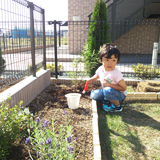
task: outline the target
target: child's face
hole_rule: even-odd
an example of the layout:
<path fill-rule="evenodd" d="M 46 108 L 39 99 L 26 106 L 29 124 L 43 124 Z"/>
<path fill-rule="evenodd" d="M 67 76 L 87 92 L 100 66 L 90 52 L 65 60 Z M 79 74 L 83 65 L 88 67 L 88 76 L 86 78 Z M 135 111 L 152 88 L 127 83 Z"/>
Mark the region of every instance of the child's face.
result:
<path fill-rule="evenodd" d="M 118 61 L 118 57 L 117 59 L 114 54 L 113 56 L 112 54 L 111 58 L 105 58 L 108 56 L 106 55 L 102 57 L 102 62 L 101 62 L 103 65 L 105 69 L 105 71 L 109 71 L 114 69 Z"/>

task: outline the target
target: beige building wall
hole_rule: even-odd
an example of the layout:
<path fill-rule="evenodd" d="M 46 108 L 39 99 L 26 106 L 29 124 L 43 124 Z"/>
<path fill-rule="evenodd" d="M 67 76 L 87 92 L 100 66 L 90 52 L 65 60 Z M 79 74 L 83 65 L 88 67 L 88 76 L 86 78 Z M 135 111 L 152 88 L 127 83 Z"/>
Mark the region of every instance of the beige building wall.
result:
<path fill-rule="evenodd" d="M 89 21 L 88 15 L 94 10 L 95 0 L 68 0 L 68 43 L 69 53 L 81 53 L 88 37 L 88 31 L 87 27 L 89 26 L 88 23 L 88 19 Z M 159 41 L 158 34 L 159 36 L 159 31 L 158 24 L 157 24 L 152 21 L 152 23 L 150 22 L 142 22 L 142 24 L 140 24 L 134 27 L 114 42 L 122 53 L 129 54 L 152 54 L 153 47 L 153 43 Z"/>
<path fill-rule="evenodd" d="M 89 20 L 88 15 L 92 12 L 93 12 L 95 1 L 96 0 L 68 0 L 68 36 L 68 40 L 69 44 L 68 49 L 69 47 L 69 53 L 80 53 L 82 50 L 88 37 L 88 31 L 87 26 L 88 28 L 88 23 L 87 21 Z"/>
<path fill-rule="evenodd" d="M 159 34 L 159 29 L 158 22 L 155 23 L 154 21 L 145 21 L 137 25 L 127 32 L 127 33 L 123 35 L 118 39 L 114 42 L 114 43 L 123 55 L 124 54 L 152 54 L 153 48 L 153 43 L 159 41 L 159 37 L 158 32 Z"/>

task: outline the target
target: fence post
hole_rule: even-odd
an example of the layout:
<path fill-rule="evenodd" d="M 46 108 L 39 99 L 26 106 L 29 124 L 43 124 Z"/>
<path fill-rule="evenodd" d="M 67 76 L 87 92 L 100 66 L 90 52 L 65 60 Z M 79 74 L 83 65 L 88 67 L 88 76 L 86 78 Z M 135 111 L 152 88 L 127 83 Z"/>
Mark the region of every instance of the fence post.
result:
<path fill-rule="evenodd" d="M 158 53 L 160 53 L 160 20 L 158 23 L 159 31 L 158 35 L 159 39 L 157 40 L 159 40 L 158 49 Z"/>
<path fill-rule="evenodd" d="M 55 74 L 56 80 L 58 78 L 57 65 L 57 31 L 56 26 L 57 22 L 58 21 L 54 20 L 54 44 L 55 58 Z"/>
<path fill-rule="evenodd" d="M 158 42 L 154 42 L 153 50 L 152 55 L 152 65 L 157 65 L 157 61 L 158 51 Z"/>
<path fill-rule="evenodd" d="M 30 8 L 30 32 L 31 46 L 31 50 L 32 64 L 32 73 L 34 77 L 36 77 L 36 73 L 35 58 L 35 46 L 34 31 L 34 15 L 33 17 L 34 4 L 31 2 L 27 2 L 30 4 L 28 5 Z"/>
<path fill-rule="evenodd" d="M 116 0 L 113 0 L 112 7 L 112 24 L 111 33 L 111 37 L 112 41 L 115 41 L 115 35 L 114 37 L 115 32 L 115 28 L 116 16 Z"/>
<path fill-rule="evenodd" d="M 19 36 L 19 49 L 21 49 L 20 42 L 20 33 Z"/>
<path fill-rule="evenodd" d="M 59 48 L 61 45 L 61 38 L 60 33 L 61 35 L 60 30 L 60 21 L 59 23 Z"/>
<path fill-rule="evenodd" d="M 43 23 L 42 21 L 43 25 L 43 60 L 44 70 L 46 70 L 46 42 L 45 29 L 45 11 L 43 8 L 42 13 L 42 19 Z"/>
<path fill-rule="evenodd" d="M 3 34 L 3 38 L 4 50 L 5 52 L 5 41 L 4 32 Z"/>

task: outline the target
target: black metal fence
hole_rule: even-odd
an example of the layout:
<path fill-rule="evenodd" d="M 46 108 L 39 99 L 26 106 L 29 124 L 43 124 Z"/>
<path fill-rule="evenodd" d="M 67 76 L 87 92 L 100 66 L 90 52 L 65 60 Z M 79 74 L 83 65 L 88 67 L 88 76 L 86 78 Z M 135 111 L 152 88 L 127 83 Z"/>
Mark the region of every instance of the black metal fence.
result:
<path fill-rule="evenodd" d="M 36 71 L 41 68 L 47 68 L 51 70 L 51 76 L 55 78 L 64 78 L 62 79 L 70 78 L 75 79 L 79 78 L 81 79 L 89 77 L 85 69 L 85 66 L 83 54 L 84 47 L 86 44 L 88 37 L 89 26 L 95 22 L 83 21 L 69 21 L 65 22 L 59 21 L 55 21 L 45 22 L 44 10 L 33 4 L 27 1 L 21 0 L 21 4 L 20 1 L 9 1 L 2 0 L 0 8 L 1 15 L 0 22 L 0 47 L 1 51 L 0 58 L 2 55 L 0 66 L 0 89 L 28 75 L 36 76 Z M 160 79 L 160 69 L 157 68 L 160 64 L 160 59 L 158 55 L 158 49 L 153 47 L 154 43 L 159 45 L 160 29 L 160 24 L 159 20 L 127 20 L 125 21 L 98 21 L 98 26 L 108 25 L 109 29 L 109 37 L 113 44 L 115 44 L 121 53 L 121 57 L 120 61 L 117 65 L 117 68 L 122 72 L 125 79 L 156 79 Z M 104 32 L 104 27 L 100 29 L 96 27 L 96 32 Z M 100 41 L 106 41 L 102 38 L 96 39 L 96 43 L 100 43 Z M 138 71 L 134 69 L 139 64 L 138 68 Z M 152 56 L 154 52 L 158 56 Z M 156 68 L 150 65 L 155 64 Z M 11 6 L 7 7 L 6 3 Z"/>
<path fill-rule="evenodd" d="M 113 44 L 117 45 L 117 46 L 121 53 L 121 57 L 120 61 L 117 65 L 117 67 L 123 74 L 126 79 L 155 79 L 160 77 L 160 70 L 158 67 L 160 64 L 160 58 L 158 55 L 158 47 L 156 50 L 157 57 L 153 57 L 153 53 L 154 43 L 159 44 L 160 21 L 158 20 L 128 20 L 124 21 L 106 21 L 108 22 L 102 21 L 97 22 L 99 27 L 108 24 L 109 28 L 109 35 L 111 40 Z M 85 71 L 85 66 L 83 54 L 84 47 L 86 43 L 88 38 L 88 34 L 89 26 L 95 22 L 81 21 L 68 21 L 66 26 L 61 25 L 61 32 L 67 28 L 68 28 L 68 36 L 64 39 L 63 35 L 60 38 L 62 44 L 60 46 L 59 40 L 56 40 L 57 36 L 55 38 L 57 45 L 52 51 L 53 54 L 49 54 L 47 50 L 47 63 L 51 62 L 60 64 L 59 69 L 54 73 L 56 78 L 71 78 L 75 77 L 80 78 L 89 77 Z M 105 42 L 106 41 L 102 37 L 96 40 L 97 45 L 101 41 Z M 104 32 L 103 27 L 101 27 L 101 31 L 98 27 L 95 29 L 97 34 L 99 32 Z M 52 26 L 56 27 L 53 23 L 59 24 L 59 22 L 53 21 Z M 152 64 L 156 66 L 154 70 Z M 140 63 L 136 70 L 135 67 Z M 154 58 L 154 64 L 152 62 Z M 64 40 L 66 42 L 62 43 Z M 140 67 L 142 69 L 137 69 Z M 52 56 L 52 58 L 49 57 Z M 144 74 L 141 73 L 144 72 Z"/>
<path fill-rule="evenodd" d="M 2 0 L 0 4 L 0 32 L 1 30 L 0 37 L 0 89 L 1 89 L 10 84 L 18 80 L 23 78 L 23 77 L 31 75 L 36 76 L 36 70 L 44 66 L 45 67 L 46 60 L 45 59 L 46 54 L 45 51 L 45 42 L 46 44 L 45 37 L 45 19 L 44 10 L 30 2 L 25 0 L 7 0 L 9 1 Z"/>

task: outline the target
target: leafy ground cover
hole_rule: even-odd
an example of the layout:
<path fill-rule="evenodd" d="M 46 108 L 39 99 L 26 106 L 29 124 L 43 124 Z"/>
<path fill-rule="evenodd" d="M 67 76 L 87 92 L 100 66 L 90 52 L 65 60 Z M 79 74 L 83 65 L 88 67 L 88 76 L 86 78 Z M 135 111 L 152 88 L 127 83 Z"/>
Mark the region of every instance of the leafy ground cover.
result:
<path fill-rule="evenodd" d="M 98 102 L 98 115 L 99 131 L 101 148 L 102 160 L 112 160 L 116 159 L 121 160 L 142 160 L 153 159 L 157 160 L 160 159 L 160 134 L 159 136 L 160 128 L 160 115 L 159 102 L 147 101 L 149 102 L 143 101 L 136 101 L 132 102 L 124 102 L 123 107 L 123 111 L 119 113 L 111 112 L 106 112 L 102 110 L 102 105 Z"/>

